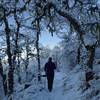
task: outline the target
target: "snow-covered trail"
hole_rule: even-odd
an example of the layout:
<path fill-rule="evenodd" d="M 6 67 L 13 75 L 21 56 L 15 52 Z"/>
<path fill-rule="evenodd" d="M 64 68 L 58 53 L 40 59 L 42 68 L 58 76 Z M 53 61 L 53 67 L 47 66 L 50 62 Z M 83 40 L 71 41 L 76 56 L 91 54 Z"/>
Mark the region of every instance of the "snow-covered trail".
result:
<path fill-rule="evenodd" d="M 63 100 L 61 99 L 65 100 L 63 98 L 62 92 L 61 94 L 62 88 L 61 89 L 62 85 L 62 81 L 63 75 L 59 73 L 56 73 L 55 75 L 53 88 L 52 92 L 49 92 L 47 88 L 47 83 L 45 87 L 46 89 L 42 91 L 39 95 L 39 97 L 38 95 L 36 100 Z"/>
<path fill-rule="evenodd" d="M 79 100 L 77 97 L 78 94 L 76 94 L 78 93 L 72 90 L 70 91 L 68 90 L 64 95 L 64 88 L 63 83 L 64 85 L 63 81 L 63 77 L 64 79 L 65 74 L 58 72 L 56 72 L 55 75 L 54 84 L 52 92 L 49 92 L 47 88 L 47 84 L 45 87 L 47 89 L 45 89 L 41 92 L 37 95 L 39 96 L 36 96 L 35 100 Z M 74 98 L 73 96 L 74 94 Z"/>
<path fill-rule="evenodd" d="M 70 71 L 68 75 L 64 74 L 66 73 L 60 72 L 55 72 L 54 83 L 52 92 L 49 92 L 47 88 L 47 85 L 46 78 L 41 79 L 44 80 L 42 85 L 42 87 L 44 83 L 44 87 L 40 92 L 39 88 L 39 85 L 33 84 L 28 88 L 25 90 L 21 92 L 16 92 L 14 96 L 14 100 L 82 100 L 81 95 L 79 88 L 80 81 L 79 80 L 79 76 L 80 76 L 79 72 L 75 71 L 72 71 L 71 73 Z M 33 82 L 34 84 L 34 81 Z"/>
<path fill-rule="evenodd" d="M 67 76 L 65 73 L 61 72 L 56 72 L 55 75 L 53 88 L 52 92 L 49 92 L 47 88 L 47 85 L 46 78 L 43 77 L 42 82 L 44 83 L 40 84 L 36 82 L 38 81 L 32 80 L 32 81 L 31 85 L 26 89 L 24 88 L 24 84 L 17 86 L 16 87 L 16 91 L 13 96 L 13 100 L 100 100 L 100 96 L 99 98 L 97 94 L 97 96 L 98 97 L 92 96 L 96 98 L 91 99 L 91 93 L 95 92 L 94 91 L 92 88 L 92 87 L 86 91 L 83 91 L 85 85 L 84 84 L 84 78 L 85 76 L 84 71 L 82 71 L 78 65 L 76 68 L 71 71 L 67 73 Z M 99 86 L 100 88 L 100 85 L 98 81 L 98 85 L 95 82 L 94 86 L 96 86 L 97 85 L 97 90 Z M 4 98 L 3 100 L 9 100 Z M 44 84 L 44 88 L 43 86 Z"/>

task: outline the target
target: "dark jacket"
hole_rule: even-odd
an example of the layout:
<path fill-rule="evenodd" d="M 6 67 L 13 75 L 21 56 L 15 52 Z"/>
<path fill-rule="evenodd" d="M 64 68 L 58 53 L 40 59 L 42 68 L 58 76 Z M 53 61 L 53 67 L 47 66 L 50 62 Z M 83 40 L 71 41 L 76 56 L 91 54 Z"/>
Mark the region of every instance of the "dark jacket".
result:
<path fill-rule="evenodd" d="M 54 71 L 56 68 L 55 64 L 51 61 L 50 63 L 50 61 L 46 63 L 45 66 L 44 71 L 45 69 L 46 75 L 54 75 Z"/>

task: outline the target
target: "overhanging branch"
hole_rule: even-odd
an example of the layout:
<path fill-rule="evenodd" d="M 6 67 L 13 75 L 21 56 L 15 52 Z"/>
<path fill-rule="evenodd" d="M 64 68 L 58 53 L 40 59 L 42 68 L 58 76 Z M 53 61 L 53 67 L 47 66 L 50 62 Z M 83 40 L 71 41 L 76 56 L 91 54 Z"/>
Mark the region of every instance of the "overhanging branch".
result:
<path fill-rule="evenodd" d="M 46 5 L 47 6 L 46 9 L 48 6 L 49 10 L 50 8 L 54 8 L 57 13 L 61 16 L 62 16 L 67 19 L 74 28 L 80 35 L 80 38 L 82 42 L 84 45 L 85 47 L 85 44 L 83 40 L 83 37 L 81 37 L 85 34 L 84 30 L 81 29 L 81 26 L 79 22 L 74 18 L 66 12 L 63 11 L 58 9 L 55 4 L 54 4 L 51 2 Z"/>

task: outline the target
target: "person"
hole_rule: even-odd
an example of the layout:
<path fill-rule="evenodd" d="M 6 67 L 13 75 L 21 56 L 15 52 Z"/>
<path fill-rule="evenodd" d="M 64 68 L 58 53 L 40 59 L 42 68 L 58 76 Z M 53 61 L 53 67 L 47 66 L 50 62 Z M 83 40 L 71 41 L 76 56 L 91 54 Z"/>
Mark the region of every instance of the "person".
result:
<path fill-rule="evenodd" d="M 48 85 L 48 89 L 51 93 L 53 87 L 54 73 L 55 68 L 56 69 L 55 63 L 53 62 L 52 61 L 52 57 L 49 57 L 48 61 L 45 65 L 45 68 L 44 68 L 47 78 Z"/>

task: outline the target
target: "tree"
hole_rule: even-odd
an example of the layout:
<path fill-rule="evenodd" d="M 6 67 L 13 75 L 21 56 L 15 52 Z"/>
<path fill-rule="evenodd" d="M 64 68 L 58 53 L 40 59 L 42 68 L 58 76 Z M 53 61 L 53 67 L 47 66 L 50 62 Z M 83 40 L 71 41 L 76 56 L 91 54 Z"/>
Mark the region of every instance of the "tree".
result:
<path fill-rule="evenodd" d="M 49 20 L 48 28 L 49 27 L 51 29 L 53 29 L 52 22 L 54 21 L 53 19 L 54 17 L 52 16 L 55 16 L 55 13 L 58 14 L 66 19 L 71 25 L 71 26 L 74 30 L 75 31 L 79 34 L 80 39 L 85 48 L 87 48 L 87 46 L 84 41 L 85 41 L 84 38 L 85 40 L 84 36 L 88 34 L 89 32 L 90 34 L 90 30 L 91 30 L 90 28 L 87 32 L 86 27 L 84 27 L 84 23 L 85 24 L 91 24 L 98 21 L 96 20 L 99 20 L 99 8 L 98 6 L 94 7 L 95 9 L 96 7 L 95 13 L 97 13 L 92 15 L 88 13 L 90 10 L 90 13 L 92 8 L 93 9 L 93 5 L 96 5 L 97 4 L 96 0 L 91 1 L 89 0 L 85 1 L 73 0 L 74 3 L 70 6 L 69 0 L 59 0 L 58 2 L 48 1 L 48 0 L 45 2 L 42 1 L 37 3 L 40 4 L 36 6 L 43 8 L 44 16 L 48 17 L 50 19 L 52 18 L 53 21 Z M 88 62 L 92 63 L 87 65 L 88 69 L 90 66 L 89 66 L 90 64 L 92 68 L 93 63 L 93 60 L 90 61 L 89 59 Z M 91 53 L 92 59 L 94 54 L 93 55 L 94 50 L 90 51 L 90 48 L 89 50 Z M 92 46 L 93 49 L 94 45 L 96 45 L 96 41 L 92 44 L 93 48 Z M 93 74 L 92 70 L 91 68 L 91 73 Z M 94 20 L 92 21 L 91 19 L 93 18 Z M 42 4 L 45 3 L 45 5 Z M 89 78 L 88 82 L 90 80 Z M 92 39 L 91 42 L 93 41 Z M 51 14 L 52 12 L 53 14 Z M 94 17 L 95 15 L 95 19 Z M 88 23 L 87 22 L 88 19 Z M 95 10 L 92 10 L 93 11 Z M 54 10 L 54 13 L 53 12 Z"/>
<path fill-rule="evenodd" d="M 0 99 L 3 99 L 5 95 L 4 94 L 3 82 L 1 74 L 0 75 Z"/>

